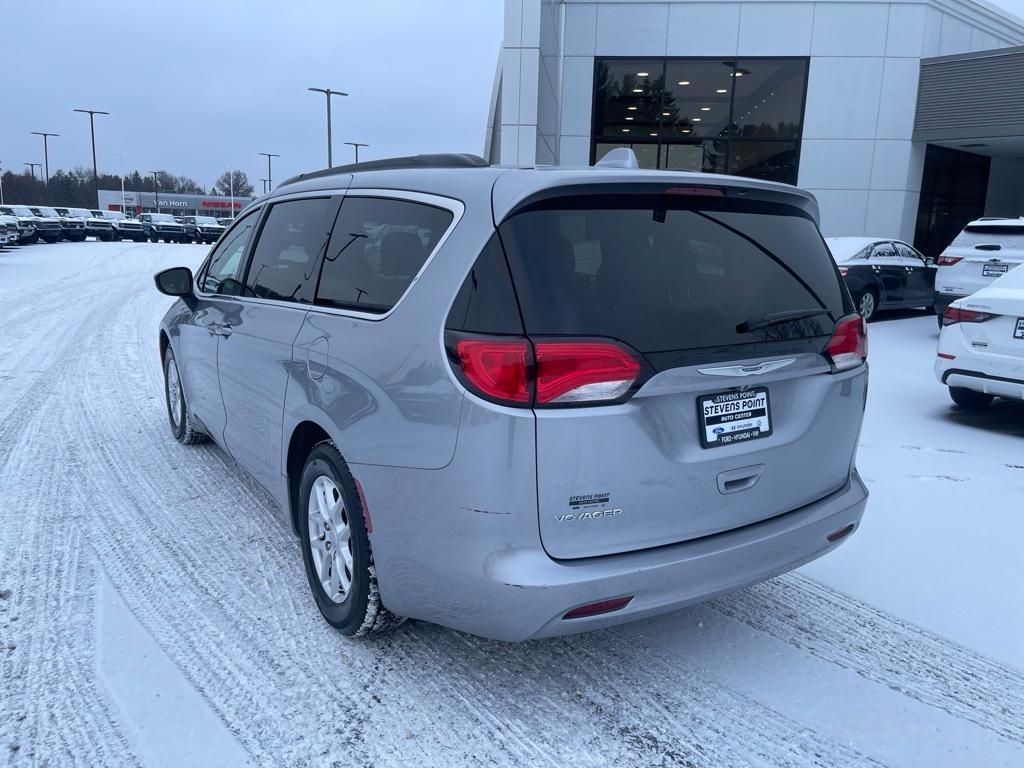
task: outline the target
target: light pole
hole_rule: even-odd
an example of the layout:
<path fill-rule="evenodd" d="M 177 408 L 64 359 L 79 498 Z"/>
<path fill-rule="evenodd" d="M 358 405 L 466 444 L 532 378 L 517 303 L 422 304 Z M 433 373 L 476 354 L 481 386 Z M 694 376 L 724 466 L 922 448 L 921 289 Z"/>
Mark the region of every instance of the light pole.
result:
<path fill-rule="evenodd" d="M 42 171 L 42 164 L 29 162 L 25 162 L 24 165 L 29 166 L 30 170 L 33 180 L 36 180 L 35 169 L 38 166 Z"/>
<path fill-rule="evenodd" d="M 94 191 L 97 206 L 99 206 L 98 189 L 98 177 L 96 155 L 94 125 L 94 116 L 98 114 L 103 115 L 109 115 L 109 112 L 97 110 L 75 108 L 73 111 L 90 115 L 89 116 L 92 148 Z"/>
<path fill-rule="evenodd" d="M 154 178 L 154 191 L 156 212 L 159 213 L 158 183 L 158 175 L 161 171 L 152 170 L 147 172 L 153 174 Z"/>
<path fill-rule="evenodd" d="M 126 204 L 124 182 L 124 170 L 126 157 L 118 156 L 115 158 L 118 162 L 118 174 L 120 179 L 121 193 L 121 202 L 122 200 L 121 212 L 124 213 L 126 208 Z"/>
<path fill-rule="evenodd" d="M 331 97 L 335 95 L 342 96 L 348 96 L 347 93 L 326 88 L 308 88 L 307 91 L 324 93 L 326 98 L 327 116 L 327 145 L 328 167 L 333 167 L 332 156 L 332 120 Z"/>
<path fill-rule="evenodd" d="M 3 205 L 3 189 L 2 185 L 3 171 L 1 166 L 0 169 L 0 205 Z"/>
<path fill-rule="evenodd" d="M 48 190 L 48 179 L 49 175 L 48 166 L 48 137 L 57 137 L 61 134 L 52 133 L 31 131 L 30 134 L 42 136 L 44 147 L 44 168 L 45 172 L 44 183 Z"/>
<path fill-rule="evenodd" d="M 266 186 L 265 193 L 267 192 L 272 191 L 272 182 L 271 161 L 273 157 L 280 157 L 280 154 L 261 152 L 257 154 L 267 157 L 268 171 L 268 177 L 266 180 Z"/>
<path fill-rule="evenodd" d="M 343 142 L 347 145 L 353 146 L 355 151 L 355 163 L 359 164 L 359 147 L 369 147 L 370 145 L 366 143 L 352 142 Z"/>
<path fill-rule="evenodd" d="M 260 178 L 259 180 L 264 183 L 263 184 L 263 194 L 267 194 L 267 185 L 268 179 Z"/>

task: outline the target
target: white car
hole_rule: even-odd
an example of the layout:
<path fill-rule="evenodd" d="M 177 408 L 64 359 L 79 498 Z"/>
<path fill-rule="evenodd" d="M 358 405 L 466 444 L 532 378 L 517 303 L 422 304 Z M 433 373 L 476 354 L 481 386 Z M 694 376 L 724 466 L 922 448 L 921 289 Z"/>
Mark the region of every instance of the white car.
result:
<path fill-rule="evenodd" d="M 1024 219 L 983 218 L 969 223 L 939 257 L 935 283 L 934 308 L 940 320 L 947 306 L 956 299 L 970 295 L 1001 277 L 1011 269 L 1024 262 Z"/>
<path fill-rule="evenodd" d="M 953 301 L 944 312 L 939 340 L 935 371 L 940 382 L 948 386 L 953 400 L 959 406 L 970 409 L 986 408 L 995 396 L 1024 400 L 1024 267 L 1016 267 L 990 285 L 969 296 Z"/>

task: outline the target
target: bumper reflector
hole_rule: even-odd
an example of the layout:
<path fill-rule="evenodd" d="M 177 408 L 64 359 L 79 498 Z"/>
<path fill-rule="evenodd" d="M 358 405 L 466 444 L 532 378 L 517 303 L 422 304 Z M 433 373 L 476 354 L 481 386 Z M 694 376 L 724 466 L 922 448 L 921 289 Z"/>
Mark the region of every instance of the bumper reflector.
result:
<path fill-rule="evenodd" d="M 600 601 L 575 608 L 570 610 L 563 616 L 563 620 L 587 617 L 613 612 L 622 609 L 631 602 L 634 596 L 627 596 Z"/>
<path fill-rule="evenodd" d="M 854 531 L 855 525 L 851 523 L 844 527 L 835 531 L 827 536 L 827 539 L 831 544 L 847 536 Z"/>

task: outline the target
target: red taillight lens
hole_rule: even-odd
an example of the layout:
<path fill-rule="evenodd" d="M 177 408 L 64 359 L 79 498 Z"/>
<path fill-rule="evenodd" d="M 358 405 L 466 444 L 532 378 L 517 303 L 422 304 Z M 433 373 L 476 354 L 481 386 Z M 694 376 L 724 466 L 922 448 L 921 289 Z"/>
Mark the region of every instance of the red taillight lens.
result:
<path fill-rule="evenodd" d="M 622 597 L 605 600 L 585 605 L 572 609 L 564 614 L 563 620 L 580 618 L 608 613 L 622 609 L 632 601 L 633 596 Z"/>
<path fill-rule="evenodd" d="M 957 256 L 942 254 L 939 258 L 937 262 L 937 266 L 950 266 L 955 264 L 962 260 L 963 256 Z"/>
<path fill-rule="evenodd" d="M 529 352 L 528 341 L 522 338 L 503 340 L 462 339 L 457 342 L 456 351 L 461 369 L 469 383 L 481 394 L 487 397 L 506 402 L 526 404 L 530 399 L 527 372 Z"/>
<path fill-rule="evenodd" d="M 536 401 L 537 405 L 615 400 L 628 392 L 638 377 L 641 367 L 639 363 L 629 352 L 615 344 L 602 342 L 536 341 L 534 345 L 536 372 Z"/>
<path fill-rule="evenodd" d="M 851 369 L 860 365 L 866 361 L 868 352 L 866 328 L 863 319 L 860 315 L 854 314 L 840 319 L 836 325 L 833 335 L 827 346 L 827 355 L 830 360 L 833 373 Z"/>
<path fill-rule="evenodd" d="M 946 308 L 943 314 L 942 325 L 947 326 L 959 323 L 978 323 L 988 321 L 998 315 L 956 307 L 951 305 Z"/>
<path fill-rule="evenodd" d="M 487 399 L 510 405 L 531 406 L 594 404 L 616 401 L 629 393 L 640 377 L 643 364 L 630 350 L 617 343 L 603 340 L 550 339 L 535 341 L 521 337 L 456 337 L 447 340 L 452 361 L 461 380 L 473 392 Z"/>

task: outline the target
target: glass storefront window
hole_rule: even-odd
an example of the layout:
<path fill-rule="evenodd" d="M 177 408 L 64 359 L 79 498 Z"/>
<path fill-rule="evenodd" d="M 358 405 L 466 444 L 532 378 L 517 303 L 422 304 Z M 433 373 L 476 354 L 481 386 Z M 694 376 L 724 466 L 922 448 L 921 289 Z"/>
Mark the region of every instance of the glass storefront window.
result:
<path fill-rule="evenodd" d="M 641 167 L 727 173 L 796 184 L 808 64 L 807 59 L 779 58 L 757 59 L 596 59 L 591 160 L 595 162 L 618 145 L 633 148 Z"/>

